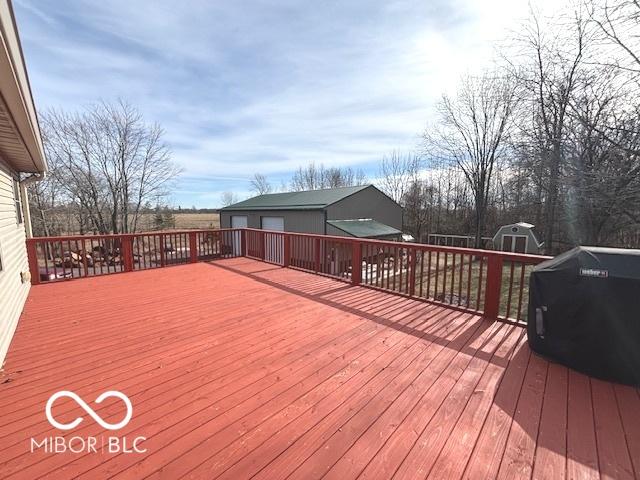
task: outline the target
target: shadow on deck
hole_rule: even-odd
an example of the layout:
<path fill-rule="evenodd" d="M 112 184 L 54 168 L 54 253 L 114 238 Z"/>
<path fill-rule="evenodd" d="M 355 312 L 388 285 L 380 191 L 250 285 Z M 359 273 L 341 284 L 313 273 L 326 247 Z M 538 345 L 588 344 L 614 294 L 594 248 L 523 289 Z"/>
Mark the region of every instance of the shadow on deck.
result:
<path fill-rule="evenodd" d="M 242 478 L 545 478 L 633 478 L 640 470 L 640 397 L 636 389 L 592 379 L 530 354 L 522 327 L 484 320 L 478 316 L 243 258 L 239 258 L 33 287 L 8 355 L 0 386 L 0 472 L 3 478 Z M 51 411 L 62 424 L 83 416 L 78 427 L 64 432 L 49 425 L 43 413 L 48 397 L 60 390 L 71 390 L 85 400 L 103 420 L 114 423 L 123 419 L 123 402 L 113 398 L 96 405 L 95 398 L 107 390 L 122 391 L 134 405 L 132 420 L 119 431 L 105 431 L 72 399 L 60 398 Z M 49 453 L 40 448 L 31 453 L 32 437 L 39 441 L 50 436 L 131 440 L 142 436 L 143 453 L 96 451 Z"/>

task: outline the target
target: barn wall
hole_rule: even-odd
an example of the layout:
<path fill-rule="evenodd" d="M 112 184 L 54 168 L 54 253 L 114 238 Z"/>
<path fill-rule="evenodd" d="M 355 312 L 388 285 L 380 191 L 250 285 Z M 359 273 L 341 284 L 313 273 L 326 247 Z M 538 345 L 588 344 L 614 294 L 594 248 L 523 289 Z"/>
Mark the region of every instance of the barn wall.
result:
<path fill-rule="evenodd" d="M 261 229 L 261 216 L 268 216 L 284 217 L 284 225 L 285 231 L 302 233 L 325 234 L 324 226 L 325 222 L 324 212 L 320 210 L 288 210 L 290 211 L 276 210 L 244 211 L 220 211 L 220 220 L 222 228 L 231 228 L 231 215 L 246 215 L 249 228 Z"/>
<path fill-rule="evenodd" d="M 16 209 L 13 186 L 13 178 L 14 172 L 0 158 L 0 255 L 2 263 L 2 270 L 0 270 L 0 365 L 2 364 L 20 316 L 29 291 L 30 284 L 22 282 L 20 273 L 28 271 L 24 223 L 18 223 Z"/>
<path fill-rule="evenodd" d="M 327 207 L 327 220 L 344 220 L 362 218 L 371 218 L 385 224 L 402 231 L 402 216 L 403 212 L 402 207 L 380 191 L 374 187 L 368 187 Z"/>

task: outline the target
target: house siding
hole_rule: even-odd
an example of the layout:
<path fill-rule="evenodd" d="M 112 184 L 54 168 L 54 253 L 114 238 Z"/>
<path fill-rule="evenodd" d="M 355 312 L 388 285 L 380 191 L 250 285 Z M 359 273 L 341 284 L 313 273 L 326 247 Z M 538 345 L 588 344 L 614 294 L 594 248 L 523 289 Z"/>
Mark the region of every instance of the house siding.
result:
<path fill-rule="evenodd" d="M 2 258 L 2 271 L 0 271 L 0 365 L 2 364 L 15 330 L 29 291 L 30 284 L 21 282 L 21 272 L 28 271 L 24 224 L 17 224 L 13 186 L 14 173 L 5 162 L 0 159 L 0 254 Z"/>
<path fill-rule="evenodd" d="M 374 187 L 369 187 L 326 207 L 327 220 L 344 220 L 362 218 L 371 218 L 402 231 L 402 207 L 396 203 L 390 198 Z"/>
<path fill-rule="evenodd" d="M 221 211 L 220 216 L 221 228 L 231 228 L 231 216 L 236 215 L 247 216 L 247 224 L 248 228 L 261 229 L 261 216 L 267 216 L 284 217 L 284 227 L 285 231 L 300 233 L 325 234 L 325 218 L 323 210 L 264 210 L 254 211 Z"/>

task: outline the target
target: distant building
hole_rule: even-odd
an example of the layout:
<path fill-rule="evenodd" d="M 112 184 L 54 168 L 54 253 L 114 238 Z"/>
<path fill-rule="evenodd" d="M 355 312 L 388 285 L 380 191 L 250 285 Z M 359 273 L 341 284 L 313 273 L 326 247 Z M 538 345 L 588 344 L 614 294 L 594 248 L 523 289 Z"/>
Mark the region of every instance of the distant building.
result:
<path fill-rule="evenodd" d="M 523 222 L 519 222 L 513 224 L 505 225 L 499 228 L 493 239 L 494 249 L 503 251 L 520 253 L 537 254 L 541 254 L 543 247 L 543 243 L 539 242 L 534 231 L 534 225 Z"/>
<path fill-rule="evenodd" d="M 402 207 L 373 185 L 335 188 L 307 191 L 269 194 L 261 195 L 220 209 L 220 220 L 222 228 L 252 228 L 270 230 L 355 237 L 400 240 L 402 236 Z"/>

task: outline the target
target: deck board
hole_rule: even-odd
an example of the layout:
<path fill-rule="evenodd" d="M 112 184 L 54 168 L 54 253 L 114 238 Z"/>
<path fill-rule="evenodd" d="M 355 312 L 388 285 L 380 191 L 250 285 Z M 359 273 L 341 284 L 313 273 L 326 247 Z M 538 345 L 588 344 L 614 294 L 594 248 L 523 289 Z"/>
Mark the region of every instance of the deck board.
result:
<path fill-rule="evenodd" d="M 599 478 L 599 465 L 593 411 L 590 379 L 585 375 L 569 370 L 567 417 L 567 478 L 572 479 L 580 478 L 591 479 Z"/>
<path fill-rule="evenodd" d="M 296 478 L 523 478 L 633 478 L 640 467 L 640 397 L 637 389 L 588 378 L 530 353 L 522 327 L 489 322 L 474 315 L 294 270 L 242 258 L 36 286 L 32 289 L 0 377 L 0 477 L 5 478 Z M 62 389 L 75 391 L 105 420 L 115 422 L 122 418 L 122 403 L 113 399 L 96 406 L 94 399 L 105 390 L 120 390 L 130 398 L 134 406 L 132 421 L 116 433 L 106 432 L 69 398 L 55 403 L 55 418 L 66 423 L 82 415 L 85 421 L 68 433 L 55 429 L 44 419 L 44 406 L 49 396 Z M 108 434 L 127 437 L 146 436 L 144 454 L 30 452 L 30 439 L 54 435 L 104 438 Z"/>

